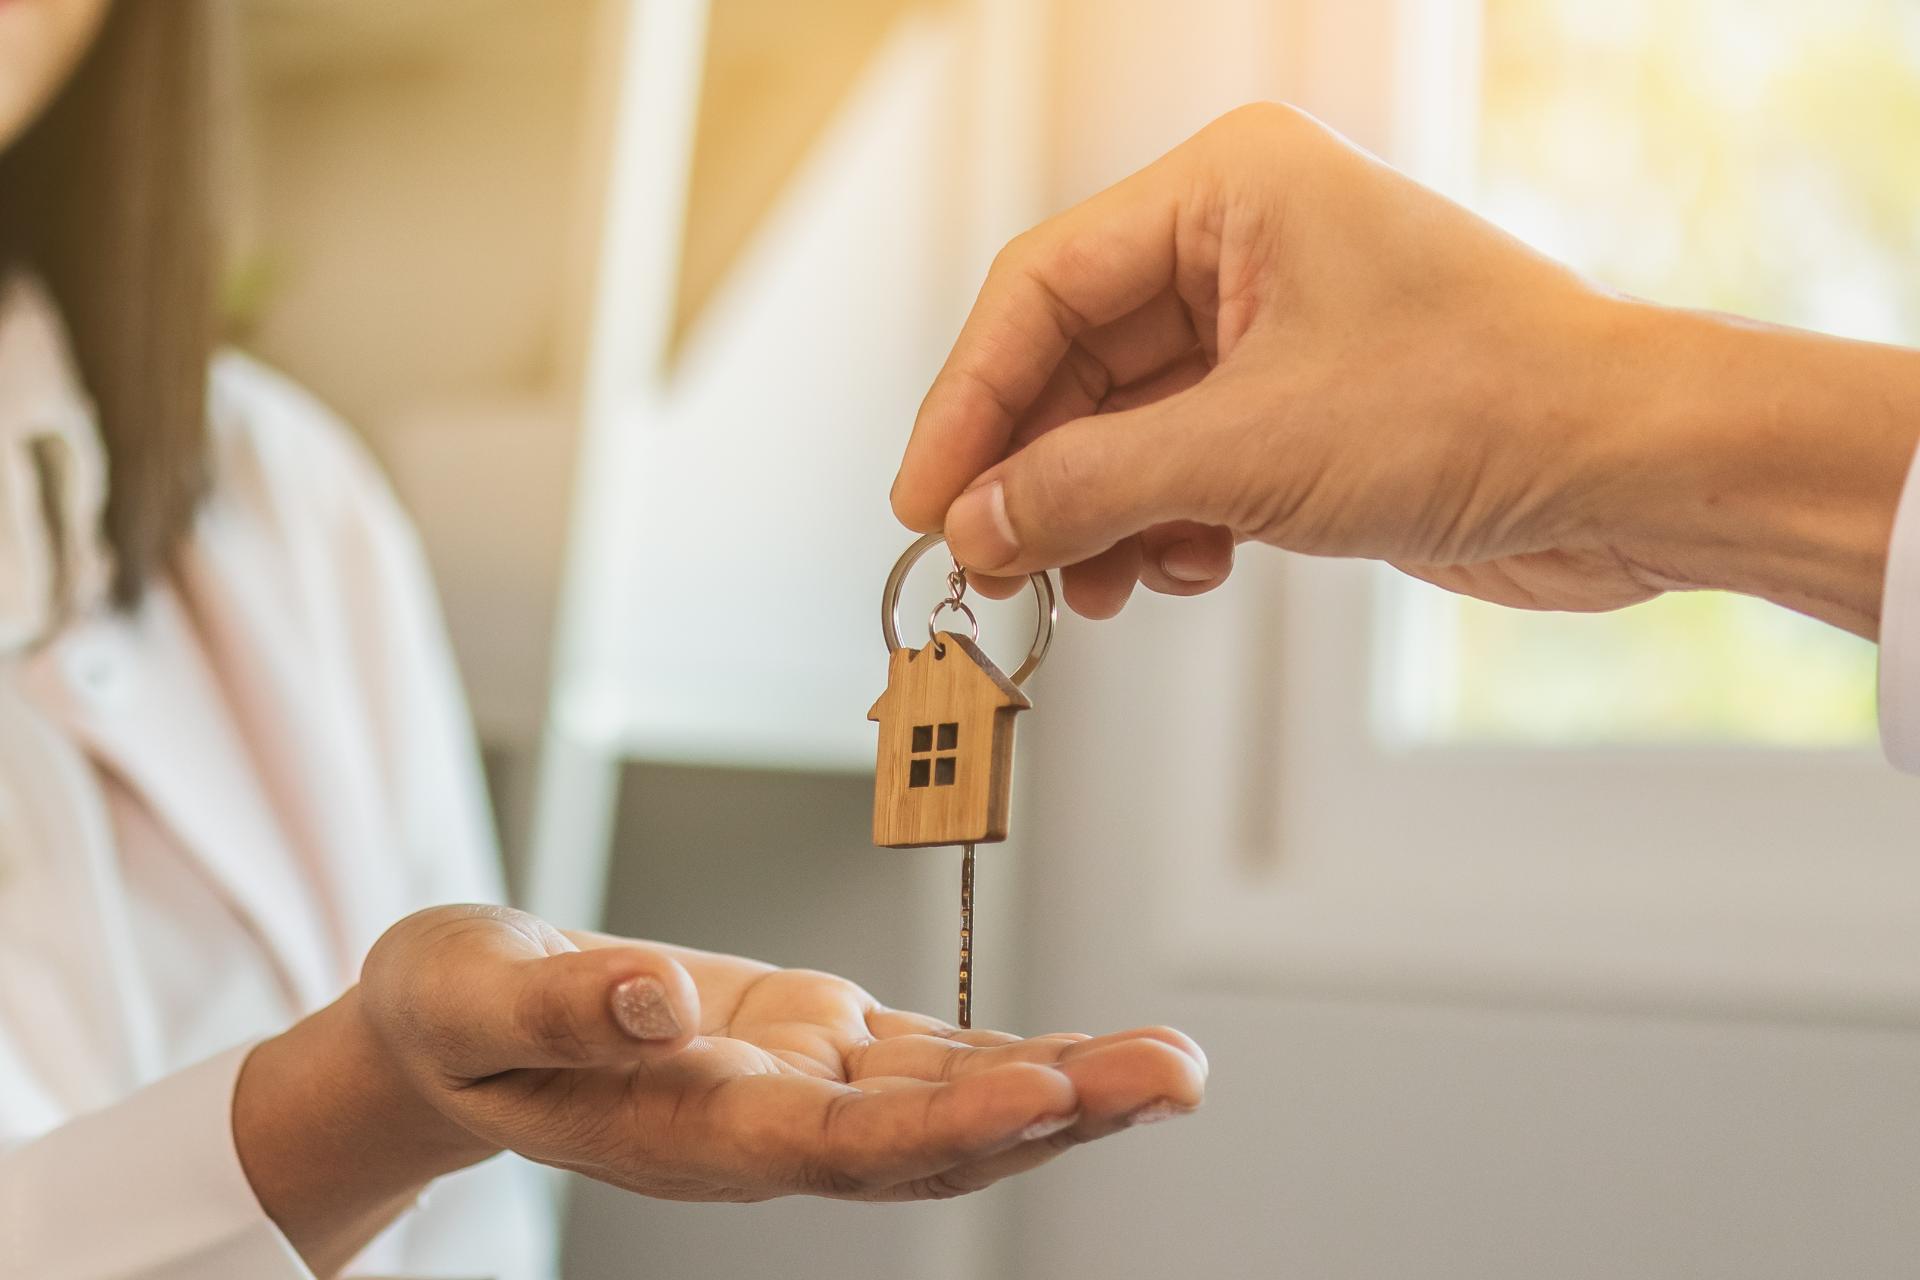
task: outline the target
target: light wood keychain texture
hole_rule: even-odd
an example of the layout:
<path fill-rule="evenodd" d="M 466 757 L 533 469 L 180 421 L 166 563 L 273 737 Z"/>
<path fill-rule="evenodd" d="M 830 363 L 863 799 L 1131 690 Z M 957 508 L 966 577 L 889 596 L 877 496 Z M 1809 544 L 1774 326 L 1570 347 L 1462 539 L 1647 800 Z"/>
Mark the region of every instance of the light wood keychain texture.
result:
<path fill-rule="evenodd" d="M 896 563 L 882 595 L 882 629 L 889 653 L 887 687 L 867 716 L 879 723 L 873 826 L 874 844 L 891 848 L 962 845 L 958 1026 L 971 1027 L 974 942 L 973 895 L 976 844 L 1004 841 L 1008 832 L 1015 716 L 1033 705 L 1020 688 L 1045 657 L 1057 617 L 1052 581 L 1044 572 L 1030 575 L 1039 610 L 1035 641 L 1024 663 L 1008 678 L 977 646 L 977 619 L 965 601 L 966 573 L 956 563 L 947 577 L 948 595 L 934 606 L 928 620 L 926 646 L 913 650 L 900 644 L 896 615 L 901 587 L 908 572 L 926 551 L 943 540 L 934 532 L 917 540 Z M 967 634 L 936 628 L 943 612 L 966 619 Z"/>

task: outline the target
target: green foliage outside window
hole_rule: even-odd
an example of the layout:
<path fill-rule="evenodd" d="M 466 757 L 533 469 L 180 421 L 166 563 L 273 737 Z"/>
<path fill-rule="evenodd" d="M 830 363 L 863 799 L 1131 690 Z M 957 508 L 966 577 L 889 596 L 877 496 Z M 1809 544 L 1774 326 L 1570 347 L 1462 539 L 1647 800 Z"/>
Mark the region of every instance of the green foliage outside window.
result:
<path fill-rule="evenodd" d="M 1726 310 L 1873 340 L 1920 343 L 1920 4 L 1899 0 L 1488 0 L 1476 206 L 1517 234 L 1618 289 L 1664 302 Z M 1873 734 L 1873 646 L 1752 600 L 1687 594 L 1604 617 L 1517 614 L 1468 603 L 1452 614 L 1458 659 L 1446 713 L 1430 730 L 1441 737 L 1552 742 L 1714 740 L 1803 745 L 1855 743 Z"/>

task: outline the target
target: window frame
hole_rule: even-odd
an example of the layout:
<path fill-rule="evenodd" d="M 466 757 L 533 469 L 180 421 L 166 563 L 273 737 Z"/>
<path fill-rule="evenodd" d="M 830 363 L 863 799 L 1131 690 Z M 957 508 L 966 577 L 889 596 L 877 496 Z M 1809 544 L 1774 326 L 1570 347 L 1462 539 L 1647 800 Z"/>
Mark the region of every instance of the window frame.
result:
<path fill-rule="evenodd" d="M 957 767 L 959 752 L 959 721 L 911 725 L 909 737 L 909 789 L 918 790 L 957 785 Z M 926 731 L 927 747 L 920 747 L 922 729 Z M 924 776 L 920 767 L 925 765 Z"/>

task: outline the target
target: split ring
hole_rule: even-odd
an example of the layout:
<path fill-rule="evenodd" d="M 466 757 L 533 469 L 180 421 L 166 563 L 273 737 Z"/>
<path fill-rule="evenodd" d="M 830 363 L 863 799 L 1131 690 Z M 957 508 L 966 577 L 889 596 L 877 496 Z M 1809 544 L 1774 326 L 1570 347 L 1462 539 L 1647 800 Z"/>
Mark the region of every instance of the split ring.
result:
<path fill-rule="evenodd" d="M 937 531 L 920 536 L 896 561 L 884 587 L 881 612 L 882 632 L 889 654 L 903 648 L 899 639 L 897 614 L 900 594 L 907 574 L 923 555 L 934 546 L 944 541 L 943 535 Z M 1050 576 L 1043 571 L 1028 575 L 1037 603 L 1036 635 L 1027 656 L 1010 678 L 1016 686 L 1023 684 L 1042 663 L 1050 647 L 1057 616 L 1056 596 Z M 943 608 L 951 607 L 966 615 L 977 637 L 977 624 L 971 610 L 963 603 L 949 599 L 936 606 L 929 618 L 929 631 Z"/>

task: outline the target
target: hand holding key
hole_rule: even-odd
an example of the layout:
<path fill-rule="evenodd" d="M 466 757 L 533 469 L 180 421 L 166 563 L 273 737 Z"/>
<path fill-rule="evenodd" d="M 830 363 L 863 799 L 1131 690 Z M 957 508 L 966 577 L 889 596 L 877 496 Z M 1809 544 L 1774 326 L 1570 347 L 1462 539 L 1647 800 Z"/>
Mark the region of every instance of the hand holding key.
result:
<path fill-rule="evenodd" d="M 1137 582 L 1167 594 L 1194 595 L 1226 579 L 1237 539 L 1319 555 L 1378 558 L 1449 589 L 1519 608 L 1611 610 L 1675 588 L 1715 587 L 1759 595 L 1863 634 L 1875 634 L 1894 507 L 1915 445 L 1920 363 L 1913 352 L 1659 307 L 1609 293 L 1364 153 L 1302 113 L 1265 103 L 1229 114 L 1145 169 L 1016 239 L 1001 253 L 920 412 L 893 491 L 895 513 L 913 529 L 943 528 L 981 595 L 1009 594 L 1029 570 L 1062 566 L 1067 603 L 1090 617 L 1116 614 Z"/>

